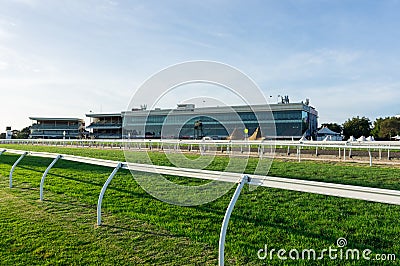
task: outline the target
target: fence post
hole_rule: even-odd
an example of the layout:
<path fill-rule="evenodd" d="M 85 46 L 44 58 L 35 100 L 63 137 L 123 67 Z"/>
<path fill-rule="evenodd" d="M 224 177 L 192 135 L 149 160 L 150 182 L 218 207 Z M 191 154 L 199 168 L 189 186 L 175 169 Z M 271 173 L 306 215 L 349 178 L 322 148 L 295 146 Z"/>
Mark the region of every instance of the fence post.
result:
<path fill-rule="evenodd" d="M 297 150 L 298 162 L 301 162 L 301 146 L 297 146 Z"/>
<path fill-rule="evenodd" d="M 50 170 L 61 157 L 61 155 L 57 155 L 57 156 L 51 163 L 47 168 L 44 173 L 41 179 L 40 186 L 40 201 L 43 201 L 43 192 L 44 182 L 47 175 Z"/>
<path fill-rule="evenodd" d="M 369 158 L 369 163 L 371 167 L 372 165 L 372 156 L 370 148 L 368 148 Z"/>
<path fill-rule="evenodd" d="M 123 163 L 119 162 L 117 166 L 115 167 L 113 171 L 108 178 L 104 184 L 99 195 L 97 207 L 97 225 L 100 226 L 101 224 L 101 207 L 103 198 L 106 190 L 109 184 L 112 180 L 115 175 L 121 167 Z"/>
<path fill-rule="evenodd" d="M 224 266 L 224 249 L 226 234 L 227 229 L 230 217 L 236 202 L 239 196 L 244 185 L 245 184 L 250 182 L 250 177 L 246 175 L 244 175 L 237 187 L 231 200 L 226 211 L 222 224 L 220 235 L 219 244 L 219 266 Z"/>
<path fill-rule="evenodd" d="M 15 169 L 18 164 L 28 153 L 29 152 L 24 152 L 19 158 L 13 165 L 9 175 L 9 187 L 12 188 L 12 176 Z"/>

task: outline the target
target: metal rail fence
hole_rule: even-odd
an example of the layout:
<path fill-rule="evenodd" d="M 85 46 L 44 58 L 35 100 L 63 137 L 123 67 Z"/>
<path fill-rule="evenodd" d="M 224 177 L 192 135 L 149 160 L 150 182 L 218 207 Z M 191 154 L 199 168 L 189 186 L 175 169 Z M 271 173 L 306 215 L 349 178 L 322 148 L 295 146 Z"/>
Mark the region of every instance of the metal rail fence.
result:
<path fill-rule="evenodd" d="M 370 166 L 373 166 L 374 151 L 379 162 L 384 159 L 391 160 L 395 155 L 400 160 L 400 141 L 367 141 L 363 142 L 329 141 L 279 141 L 265 140 L 261 141 L 211 140 L 189 140 L 167 139 L 89 139 L 82 140 L 78 139 L 14 139 L 8 140 L 2 139 L 0 144 L 50 145 L 59 146 L 93 147 L 96 148 L 115 148 L 119 149 L 126 148 L 140 150 L 160 150 L 198 152 L 202 155 L 213 153 L 228 154 L 247 154 L 251 156 L 257 156 L 261 158 L 268 156 L 272 157 L 277 154 L 276 149 L 285 149 L 286 155 L 289 155 L 291 150 L 295 150 L 295 157 L 298 161 L 311 158 L 305 156 L 305 150 L 309 155 L 311 150 L 315 150 L 315 157 L 320 156 L 322 151 L 331 151 L 331 154 L 335 154 L 339 160 L 346 161 L 353 157 L 355 151 L 364 151 L 365 156 L 368 160 Z"/>
<path fill-rule="evenodd" d="M 8 149 L 0 150 L 0 155 L 5 152 L 20 155 L 13 165 L 9 175 L 9 180 L 10 188 L 12 188 L 13 173 L 21 160 L 26 156 L 32 156 L 50 158 L 54 159 L 42 175 L 40 186 L 40 201 L 44 200 L 43 194 L 45 179 L 50 170 L 55 164 L 60 159 L 64 160 L 109 167 L 114 169 L 105 182 L 99 194 L 97 208 L 97 225 L 100 226 L 102 222 L 101 217 L 102 201 L 108 186 L 119 169 L 127 169 L 132 171 L 161 174 L 226 182 L 237 183 L 238 185 L 228 206 L 221 227 L 219 245 L 219 265 L 224 265 L 224 249 L 226 232 L 231 214 L 242 189 L 245 184 L 295 191 L 319 194 L 375 202 L 400 205 L 400 191 L 367 187 L 338 184 L 277 177 L 214 171 L 185 168 L 181 168 L 122 162 L 62 154 Z"/>

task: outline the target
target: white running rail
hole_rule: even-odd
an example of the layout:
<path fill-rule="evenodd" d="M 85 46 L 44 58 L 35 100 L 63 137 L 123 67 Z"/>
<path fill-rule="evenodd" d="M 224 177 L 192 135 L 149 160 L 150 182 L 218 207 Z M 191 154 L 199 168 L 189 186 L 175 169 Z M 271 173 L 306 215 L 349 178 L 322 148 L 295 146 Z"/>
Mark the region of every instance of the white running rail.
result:
<path fill-rule="evenodd" d="M 399 159 L 400 141 L 355 141 L 351 142 L 345 141 L 311 141 L 307 140 L 303 141 L 261 140 L 250 141 L 246 140 L 214 140 L 160 139 L 0 139 L 0 144 L 48 145 L 59 146 L 67 146 L 105 148 L 121 149 L 125 147 L 131 149 L 143 150 L 147 149 L 152 150 L 154 149 L 159 150 L 165 149 L 177 151 L 178 150 L 199 151 L 201 155 L 207 154 L 206 150 L 213 150 L 222 154 L 234 154 L 235 148 L 242 154 L 244 150 L 251 151 L 250 146 L 253 151 L 258 150 L 258 152 L 248 153 L 252 156 L 256 155 L 263 159 L 265 151 L 270 157 L 275 155 L 275 149 L 287 149 L 287 155 L 289 155 L 291 150 L 296 150 L 296 157 L 298 161 L 311 158 L 302 156 L 302 148 L 309 150 L 315 149 L 315 158 L 322 154 L 318 151 L 325 149 L 338 150 L 332 154 L 337 154 L 339 159 L 346 161 L 346 158 L 352 158 L 355 150 L 364 151 L 360 157 L 367 157 L 369 165 L 372 166 L 374 156 L 380 161 L 386 158 L 389 162 L 393 157 Z M 400 163 L 397 159 L 392 163 Z"/>

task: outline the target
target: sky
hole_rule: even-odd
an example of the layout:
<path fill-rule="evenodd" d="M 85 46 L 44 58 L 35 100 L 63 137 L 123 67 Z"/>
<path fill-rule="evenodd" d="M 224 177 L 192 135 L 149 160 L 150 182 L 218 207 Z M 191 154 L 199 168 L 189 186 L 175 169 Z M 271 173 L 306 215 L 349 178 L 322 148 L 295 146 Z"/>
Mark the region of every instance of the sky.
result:
<path fill-rule="evenodd" d="M 243 1 L 231 0 L 209 1 L 172 0 L 158 1 L 46 0 L 0 0 L 0 132 L 4 132 L 7 125 L 17 130 L 30 125 L 29 116 L 64 117 L 83 117 L 90 112 L 119 112 L 126 109 L 135 92 L 149 77 L 169 66 L 190 60 L 208 60 L 220 62 L 235 67 L 250 77 L 261 89 L 270 103 L 275 103 L 278 95 L 289 95 L 291 102 L 299 102 L 309 98 L 310 104 L 319 111 L 319 123 L 331 122 L 342 123 L 352 116 L 365 116 L 372 119 L 400 114 L 400 0 L 343 0 L 339 1 L 321 0 Z M 161 98 L 159 108 L 174 108 L 178 102 L 187 102 L 194 98 L 215 93 L 228 104 L 239 104 L 238 100 L 225 94 L 221 88 L 199 87 L 189 85 Z M 204 105 L 216 104 L 211 100 L 197 102 Z"/>

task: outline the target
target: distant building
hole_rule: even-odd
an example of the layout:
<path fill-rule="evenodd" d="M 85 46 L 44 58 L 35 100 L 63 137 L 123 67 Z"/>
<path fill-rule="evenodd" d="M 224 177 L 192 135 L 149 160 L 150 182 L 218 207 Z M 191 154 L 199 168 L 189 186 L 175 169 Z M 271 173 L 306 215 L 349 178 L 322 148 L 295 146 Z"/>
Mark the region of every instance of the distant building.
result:
<path fill-rule="evenodd" d="M 314 107 L 309 106 L 309 102 L 290 103 L 287 97 L 277 104 L 265 105 L 208 107 L 196 108 L 194 104 L 180 104 L 174 109 L 162 109 L 146 110 L 146 106 L 126 112 L 97 114 L 93 113 L 85 114 L 91 121 L 87 129 L 91 130 L 90 137 L 96 139 L 145 138 L 169 138 L 192 139 L 207 137 L 215 139 L 223 139 L 232 138 L 235 134 L 237 139 L 247 138 L 252 139 L 284 139 L 317 138 L 318 114 Z M 84 120 L 76 118 L 55 118 L 31 117 L 32 123 L 30 138 L 80 138 L 89 136 L 84 128 Z"/>
<path fill-rule="evenodd" d="M 333 141 L 342 141 L 342 137 L 340 133 L 335 132 L 331 130 L 327 127 L 322 127 L 317 133 L 317 140 L 320 141 L 326 140 Z"/>
<path fill-rule="evenodd" d="M 83 119 L 75 118 L 57 118 L 35 117 L 29 117 L 32 122 L 31 131 L 29 137 L 32 138 L 55 139 L 75 139 L 85 137 L 85 130 L 84 132 L 85 123 Z"/>
<path fill-rule="evenodd" d="M 318 124 L 317 125 L 318 113 L 313 107 L 303 103 L 289 103 L 288 101 L 277 104 L 265 105 L 209 107 L 197 108 L 192 104 L 181 104 L 175 109 L 163 109 L 147 110 L 137 109 L 122 113 L 124 128 L 124 137 L 137 138 L 196 138 L 207 136 L 217 139 L 227 138 L 229 136 L 226 125 L 239 132 L 247 132 L 242 135 L 253 134 L 261 126 L 264 132 L 260 132 L 262 137 L 267 138 L 287 139 L 316 136 Z M 231 124 L 239 119 L 244 122 L 238 125 Z M 259 116 L 257 120 L 255 113 Z"/>
<path fill-rule="evenodd" d="M 122 138 L 122 117 L 121 113 L 117 113 L 99 114 L 89 113 L 91 114 L 86 114 L 86 117 L 90 117 L 91 121 L 90 125 L 86 129 L 92 130 L 92 133 L 89 135 L 93 138 L 100 139 L 115 139 Z"/>

